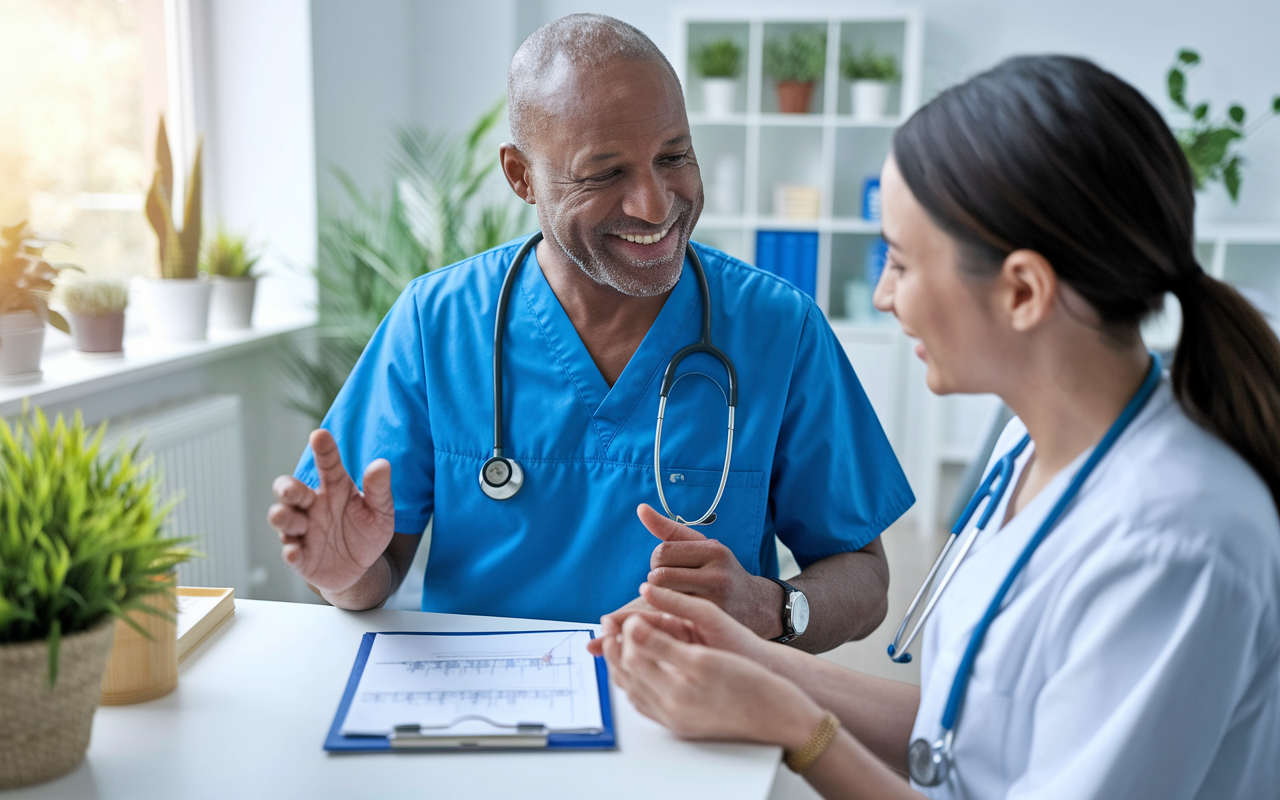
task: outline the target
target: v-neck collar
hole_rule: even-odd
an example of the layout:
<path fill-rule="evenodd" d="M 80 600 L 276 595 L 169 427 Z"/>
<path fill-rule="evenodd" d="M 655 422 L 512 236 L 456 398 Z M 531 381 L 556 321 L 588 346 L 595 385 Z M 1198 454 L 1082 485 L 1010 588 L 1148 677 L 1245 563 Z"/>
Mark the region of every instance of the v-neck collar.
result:
<path fill-rule="evenodd" d="M 519 279 L 522 297 L 561 369 L 565 372 L 585 409 L 592 418 L 606 453 L 619 430 L 648 391 L 656 392 L 661 372 L 679 346 L 695 341 L 696 331 L 689 326 L 699 308 L 700 300 L 691 266 L 686 258 L 681 277 L 665 302 L 659 314 L 612 388 L 607 384 L 543 273 L 534 250 L 530 255 L 530 262 L 523 265 Z"/>

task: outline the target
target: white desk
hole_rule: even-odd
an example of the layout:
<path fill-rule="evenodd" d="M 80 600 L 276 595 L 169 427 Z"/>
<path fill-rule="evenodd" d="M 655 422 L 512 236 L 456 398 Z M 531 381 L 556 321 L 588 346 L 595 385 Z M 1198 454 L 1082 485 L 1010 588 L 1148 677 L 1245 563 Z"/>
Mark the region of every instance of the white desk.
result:
<path fill-rule="evenodd" d="M 6 800 L 22 798 L 258 798 L 287 799 L 354 798 L 594 798 L 658 800 L 768 797 L 781 757 L 776 747 L 682 742 L 634 710 L 622 692 L 612 687 L 619 750 L 610 752 L 420 753 L 327 754 L 321 747 L 348 678 L 362 635 L 367 631 L 539 630 L 548 623 L 485 617 L 469 617 L 386 610 L 352 613 L 324 606 L 237 600 L 235 614 L 182 664 L 178 688 L 168 696 L 140 705 L 99 708 L 86 761 L 60 780 L 0 795 Z"/>

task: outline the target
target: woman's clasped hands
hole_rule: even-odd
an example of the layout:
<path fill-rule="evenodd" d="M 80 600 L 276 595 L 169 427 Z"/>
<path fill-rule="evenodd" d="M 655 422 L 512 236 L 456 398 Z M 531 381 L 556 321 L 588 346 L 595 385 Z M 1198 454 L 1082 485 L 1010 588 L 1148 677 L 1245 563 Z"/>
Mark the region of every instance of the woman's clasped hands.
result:
<path fill-rule="evenodd" d="M 712 602 L 645 583 L 640 588 L 641 596 L 653 609 L 636 609 L 619 622 L 616 615 L 602 620 L 601 648 L 615 680 L 638 710 L 683 738 L 741 740 L 780 745 L 791 751 L 803 746 L 823 716 L 823 710 L 795 684 L 774 672 L 769 663 L 787 648 L 760 638 Z"/>

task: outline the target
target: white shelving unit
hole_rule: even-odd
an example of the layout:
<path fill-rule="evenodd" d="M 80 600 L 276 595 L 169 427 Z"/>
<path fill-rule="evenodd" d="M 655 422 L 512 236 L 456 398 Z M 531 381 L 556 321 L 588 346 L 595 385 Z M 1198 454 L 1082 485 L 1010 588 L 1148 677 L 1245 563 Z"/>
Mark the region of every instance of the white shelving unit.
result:
<path fill-rule="evenodd" d="M 706 185 L 713 186 L 724 158 L 736 159 L 741 187 L 727 209 L 711 191 L 695 237 L 754 264 L 756 235 L 761 230 L 813 231 L 819 235 L 815 298 L 830 317 L 845 318 L 843 283 L 863 276 L 865 249 L 879 233 L 879 223 L 861 218 L 862 181 L 879 173 L 895 127 L 918 106 L 920 97 L 923 28 L 919 14 L 913 11 L 819 15 L 780 11 L 739 15 L 728 13 L 677 13 L 673 63 L 686 89 L 691 129 Z M 814 91 L 809 113 L 778 113 L 774 82 L 763 74 L 764 41 L 795 31 L 818 31 L 826 36 L 826 70 Z M 858 121 L 852 114 L 849 84 L 839 74 L 841 43 L 859 51 L 868 45 L 896 56 L 902 77 L 890 97 L 890 117 L 876 122 Z M 712 117 L 704 113 L 701 80 L 689 67 L 691 51 L 706 42 L 723 37 L 733 38 L 746 56 L 738 87 L 734 114 Z M 819 218 L 806 220 L 776 218 L 772 205 L 773 189 L 778 184 L 809 184 L 820 188 Z"/>

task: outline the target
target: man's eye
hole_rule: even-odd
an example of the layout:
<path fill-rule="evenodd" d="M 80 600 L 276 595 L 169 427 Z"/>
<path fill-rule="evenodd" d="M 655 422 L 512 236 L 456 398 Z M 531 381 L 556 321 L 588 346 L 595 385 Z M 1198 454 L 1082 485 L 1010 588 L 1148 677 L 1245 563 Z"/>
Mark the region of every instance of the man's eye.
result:
<path fill-rule="evenodd" d="M 663 159 L 663 161 L 669 165 L 678 165 L 682 164 L 688 160 L 688 153 L 681 153 L 681 154 L 670 156 Z"/>
<path fill-rule="evenodd" d="M 585 179 L 584 182 L 589 183 L 603 183 L 612 179 L 618 175 L 620 171 L 614 170 L 602 174 L 591 176 Z"/>

